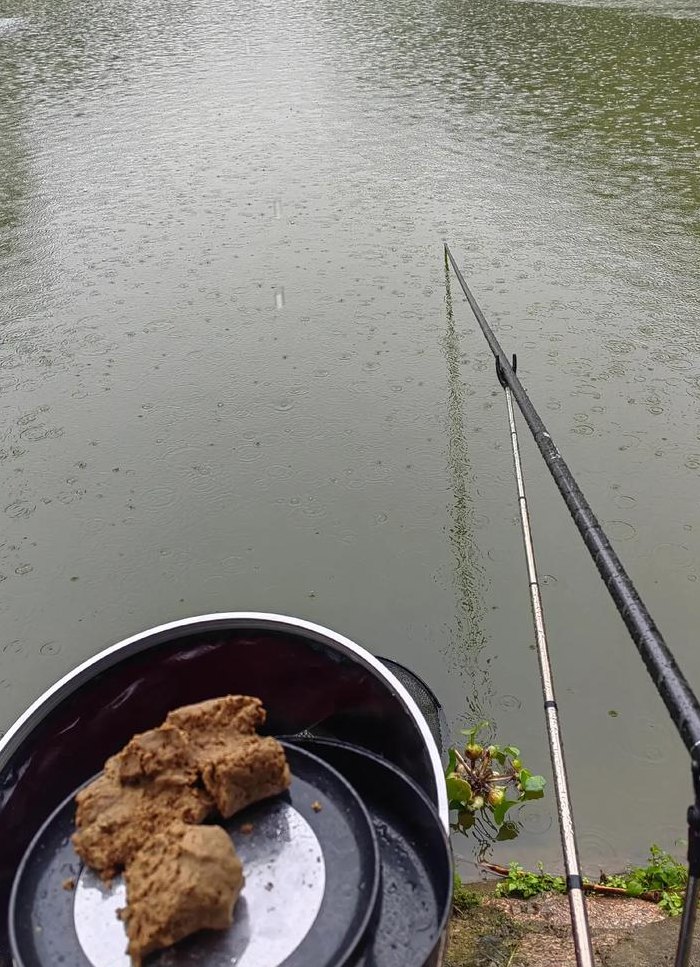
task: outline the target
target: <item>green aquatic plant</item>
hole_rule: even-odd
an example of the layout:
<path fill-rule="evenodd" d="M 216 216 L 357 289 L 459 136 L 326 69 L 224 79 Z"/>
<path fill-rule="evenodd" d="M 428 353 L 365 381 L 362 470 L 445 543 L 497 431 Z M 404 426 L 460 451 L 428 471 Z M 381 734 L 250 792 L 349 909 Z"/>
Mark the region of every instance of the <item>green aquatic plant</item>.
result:
<path fill-rule="evenodd" d="M 535 775 L 523 766 L 519 749 L 514 746 L 486 745 L 478 741 L 478 737 L 488 726 L 489 722 L 483 721 L 470 729 L 461 731 L 466 740 L 463 750 L 451 746 L 445 776 L 450 809 L 457 814 L 453 828 L 465 833 L 478 825 L 482 833 L 488 825 L 493 830 L 495 839 L 500 841 L 514 838 L 518 831 L 516 824 L 505 819 L 512 807 L 529 800 L 541 798 L 544 794 L 545 781 L 542 776 Z"/>

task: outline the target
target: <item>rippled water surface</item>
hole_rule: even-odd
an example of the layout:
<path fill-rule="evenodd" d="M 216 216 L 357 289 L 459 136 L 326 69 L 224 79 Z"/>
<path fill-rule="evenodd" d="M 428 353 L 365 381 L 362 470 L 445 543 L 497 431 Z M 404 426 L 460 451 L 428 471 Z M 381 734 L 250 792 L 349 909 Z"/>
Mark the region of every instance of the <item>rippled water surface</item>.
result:
<path fill-rule="evenodd" d="M 700 10 L 694 0 L 621 0 L 611 3 L 403 0 L 167 0 L 7 0 L 0 10 L 0 478 L 0 714 L 5 727 L 40 691 L 86 656 L 138 630 L 176 617 L 219 610 L 270 610 L 315 619 L 417 669 L 441 695 L 453 725 L 482 713 L 542 771 L 548 762 L 503 401 L 488 352 L 453 284 L 454 324 L 446 313 L 442 239 L 447 237 L 507 351 L 517 351 L 523 379 L 691 681 L 699 688 L 700 410 L 698 98 Z M 652 839 L 669 848 L 680 835 L 691 782 L 681 745 L 529 442 L 523 437 L 529 491 L 584 862 L 592 871 L 642 857 Z M 552 793 L 526 811 L 517 857 L 556 864 L 559 855 Z"/>

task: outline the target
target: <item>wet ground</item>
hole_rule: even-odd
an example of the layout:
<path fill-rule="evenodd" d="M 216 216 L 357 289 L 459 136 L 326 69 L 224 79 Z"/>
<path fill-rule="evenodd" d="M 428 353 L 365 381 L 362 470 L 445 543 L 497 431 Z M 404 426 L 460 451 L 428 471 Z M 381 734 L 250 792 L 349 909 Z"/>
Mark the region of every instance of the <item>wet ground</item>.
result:
<path fill-rule="evenodd" d="M 479 904 L 452 919 L 446 967 L 576 967 L 576 957 L 571 932 L 568 898 L 560 895 L 543 895 L 528 901 L 498 899 L 493 896 L 492 885 L 477 884 Z M 588 899 L 588 912 L 595 962 L 605 967 L 658 967 L 674 964 L 680 918 L 668 918 L 655 904 L 631 898 L 618 899 L 597 897 Z M 700 946 L 696 938 L 690 962 L 695 967 L 700 963 Z"/>

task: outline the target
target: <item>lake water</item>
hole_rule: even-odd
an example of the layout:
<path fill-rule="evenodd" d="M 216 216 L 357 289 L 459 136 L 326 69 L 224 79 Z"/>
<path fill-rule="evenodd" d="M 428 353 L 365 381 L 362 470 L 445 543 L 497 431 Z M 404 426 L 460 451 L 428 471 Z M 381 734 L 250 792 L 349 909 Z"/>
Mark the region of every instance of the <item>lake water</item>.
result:
<path fill-rule="evenodd" d="M 501 739 L 522 746 L 526 765 L 550 775 L 504 404 L 489 352 L 454 284 L 455 327 L 447 320 L 442 240 L 447 238 L 507 352 L 518 351 L 520 374 L 692 684 L 700 689 L 700 454 L 699 201 L 700 8 L 694 0 L 626 0 L 616 3 L 400 0 L 150 0 L 6 0 L 0 10 L 0 480 L 0 727 L 6 727 L 43 689 L 81 660 L 121 638 L 170 619 L 222 609 L 291 613 L 326 625 L 412 667 L 435 688 L 456 728 L 483 714 Z M 669 847 L 682 835 L 691 789 L 686 755 L 525 431 L 522 445 L 583 862 L 591 872 L 644 858 L 650 841 Z M 493 861 L 560 862 L 552 787 L 547 798 L 524 809 L 521 840 L 495 849 Z M 469 873 L 470 843 L 456 843 Z"/>

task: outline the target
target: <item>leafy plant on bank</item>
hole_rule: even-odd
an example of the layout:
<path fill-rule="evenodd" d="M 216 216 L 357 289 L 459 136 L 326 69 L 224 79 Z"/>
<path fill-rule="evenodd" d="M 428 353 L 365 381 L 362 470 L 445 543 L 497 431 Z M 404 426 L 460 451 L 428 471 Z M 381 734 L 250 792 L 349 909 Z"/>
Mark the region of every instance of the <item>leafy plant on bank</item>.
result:
<path fill-rule="evenodd" d="M 513 746 L 484 745 L 476 739 L 489 723 L 484 721 L 461 733 L 467 739 L 463 750 L 453 747 L 449 749 L 449 759 L 445 774 L 450 809 L 457 813 L 457 820 L 452 826 L 465 834 L 477 824 L 490 826 L 496 834 L 494 838 L 499 841 L 515 838 L 518 831 L 515 823 L 506 820 L 507 813 L 512 807 L 529 800 L 543 798 L 545 779 L 523 767 L 519 749 Z"/>
<path fill-rule="evenodd" d="M 628 896 L 654 900 L 668 915 L 677 916 L 682 912 L 684 894 L 687 884 L 687 867 L 656 845 L 651 845 L 648 865 L 641 867 L 633 867 L 618 875 L 602 875 L 599 884 L 584 880 L 584 888 L 592 892 L 599 888 L 599 893 L 610 887 L 624 890 Z M 497 886 L 497 895 L 527 899 L 545 892 L 566 893 L 565 878 L 546 873 L 540 862 L 537 873 L 525 870 L 517 863 L 511 863 L 506 878 Z"/>
<path fill-rule="evenodd" d="M 630 896 L 639 897 L 645 894 L 658 894 L 658 905 L 672 916 L 677 916 L 682 912 L 684 893 L 687 885 L 688 875 L 687 867 L 653 843 L 650 849 L 649 862 L 645 867 L 633 867 L 619 875 L 601 877 L 601 882 L 609 886 L 624 888 Z"/>
<path fill-rule="evenodd" d="M 566 883 L 564 877 L 552 875 L 545 872 L 542 863 L 538 864 L 538 873 L 531 872 L 524 869 L 516 862 L 512 862 L 509 866 L 508 874 L 504 880 L 497 885 L 496 892 L 498 896 L 512 896 L 525 899 L 547 892 L 566 893 Z"/>

